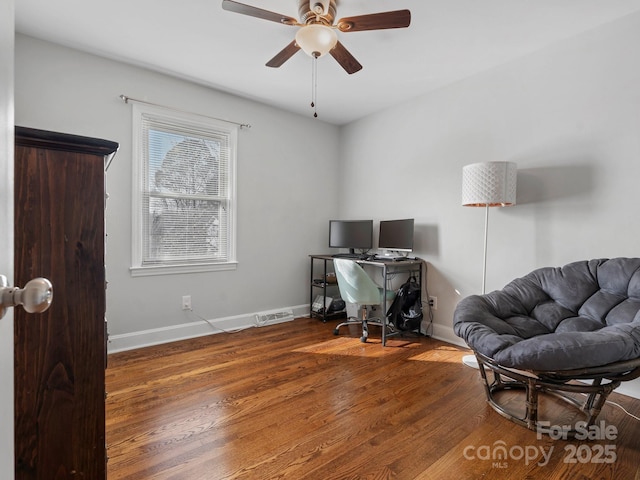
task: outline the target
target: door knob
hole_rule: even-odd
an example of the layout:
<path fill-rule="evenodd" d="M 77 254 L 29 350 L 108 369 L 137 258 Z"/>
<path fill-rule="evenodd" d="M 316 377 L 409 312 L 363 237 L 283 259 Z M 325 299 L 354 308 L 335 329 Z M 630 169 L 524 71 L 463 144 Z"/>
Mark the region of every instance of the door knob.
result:
<path fill-rule="evenodd" d="M 53 296 L 52 284 L 48 279 L 39 277 L 31 280 L 22 289 L 8 286 L 7 278 L 3 275 L 0 275 L 0 318 L 2 318 L 6 312 L 6 308 L 18 305 L 22 305 L 25 310 L 29 313 L 41 313 L 47 310 L 51 304 Z"/>

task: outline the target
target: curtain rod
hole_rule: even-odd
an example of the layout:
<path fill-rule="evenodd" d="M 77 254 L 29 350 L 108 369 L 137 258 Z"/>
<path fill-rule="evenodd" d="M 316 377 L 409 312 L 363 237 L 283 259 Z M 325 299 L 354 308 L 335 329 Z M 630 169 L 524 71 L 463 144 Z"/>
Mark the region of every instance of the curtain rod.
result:
<path fill-rule="evenodd" d="M 129 103 L 130 101 L 145 104 L 163 108 L 169 108 L 176 111 L 193 115 L 194 113 L 154 103 L 146 101 L 133 98 L 122 94 L 120 97 L 125 103 Z M 204 117 L 237 125 L 241 128 L 251 128 L 251 125 L 246 123 L 241 123 L 219 118 L 201 114 L 194 114 Z"/>

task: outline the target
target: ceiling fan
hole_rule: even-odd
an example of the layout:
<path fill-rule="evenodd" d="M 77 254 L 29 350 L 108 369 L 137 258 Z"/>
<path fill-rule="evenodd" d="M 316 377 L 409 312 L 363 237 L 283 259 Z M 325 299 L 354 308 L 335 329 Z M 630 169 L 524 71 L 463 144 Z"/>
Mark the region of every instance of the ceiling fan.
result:
<path fill-rule="evenodd" d="M 337 38 L 336 30 L 346 33 L 350 32 L 409 27 L 412 14 L 407 9 L 362 15 L 342 18 L 334 23 L 336 12 L 336 0 L 298 0 L 300 21 L 291 17 L 230 0 L 223 0 L 222 6 L 225 10 L 255 17 L 291 26 L 300 27 L 297 32 L 293 41 L 265 64 L 270 67 L 279 67 L 301 49 L 314 58 L 320 57 L 328 53 L 340 64 L 347 73 L 352 74 L 362 69 L 361 65 Z"/>

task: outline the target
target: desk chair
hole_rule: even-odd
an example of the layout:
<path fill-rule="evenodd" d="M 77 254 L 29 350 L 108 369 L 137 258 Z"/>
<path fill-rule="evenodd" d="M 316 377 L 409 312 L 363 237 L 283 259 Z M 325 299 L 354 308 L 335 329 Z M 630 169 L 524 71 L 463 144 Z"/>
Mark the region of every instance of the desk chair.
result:
<path fill-rule="evenodd" d="M 361 342 L 366 342 L 368 337 L 368 324 L 375 325 L 385 328 L 385 323 L 384 312 L 382 312 L 382 318 L 375 317 L 367 318 L 367 306 L 378 306 L 382 303 L 383 289 L 377 286 L 362 267 L 353 260 L 335 258 L 333 262 L 341 297 L 346 302 L 356 304 L 359 311 L 358 317 L 350 317 L 345 321 L 336 326 L 334 330 L 334 335 L 338 335 L 340 327 L 347 325 L 356 324 L 362 325 L 362 331 Z M 389 300 L 389 293 L 392 301 L 395 292 L 387 292 Z"/>

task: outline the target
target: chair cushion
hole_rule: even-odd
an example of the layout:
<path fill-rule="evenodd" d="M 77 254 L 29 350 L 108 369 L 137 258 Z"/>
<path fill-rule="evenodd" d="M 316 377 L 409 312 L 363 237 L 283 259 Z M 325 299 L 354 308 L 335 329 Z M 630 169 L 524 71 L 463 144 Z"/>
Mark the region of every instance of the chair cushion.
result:
<path fill-rule="evenodd" d="M 335 258 L 333 261 L 339 289 L 342 299 L 347 302 L 362 305 L 377 305 L 381 303 L 382 296 L 381 290 L 373 281 L 362 267 L 353 260 L 339 258 Z"/>
<path fill-rule="evenodd" d="M 506 285 L 503 289 L 484 295 L 468 296 L 459 303 L 454 314 L 454 331 L 474 350 L 507 367 L 539 371 L 567 370 L 592 367 L 640 357 L 640 258 L 616 258 L 575 262 L 561 267 L 539 269 Z"/>

